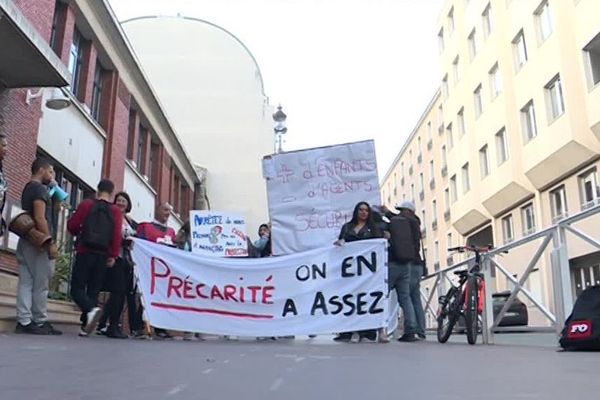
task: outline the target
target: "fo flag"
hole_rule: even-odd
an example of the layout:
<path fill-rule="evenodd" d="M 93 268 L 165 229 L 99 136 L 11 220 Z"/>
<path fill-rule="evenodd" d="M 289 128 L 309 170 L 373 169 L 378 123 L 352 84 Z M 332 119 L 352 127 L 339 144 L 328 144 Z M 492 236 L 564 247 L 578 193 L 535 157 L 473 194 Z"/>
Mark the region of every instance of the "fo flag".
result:
<path fill-rule="evenodd" d="M 387 325 L 388 313 L 386 240 L 378 239 L 349 243 L 341 247 L 331 246 L 287 256 L 252 259 L 240 259 L 205 257 L 141 240 L 135 239 L 133 254 L 138 285 L 141 290 L 147 319 L 153 326 L 168 329 L 226 335 L 257 336 L 277 336 L 311 334 L 321 334 L 377 328 Z"/>

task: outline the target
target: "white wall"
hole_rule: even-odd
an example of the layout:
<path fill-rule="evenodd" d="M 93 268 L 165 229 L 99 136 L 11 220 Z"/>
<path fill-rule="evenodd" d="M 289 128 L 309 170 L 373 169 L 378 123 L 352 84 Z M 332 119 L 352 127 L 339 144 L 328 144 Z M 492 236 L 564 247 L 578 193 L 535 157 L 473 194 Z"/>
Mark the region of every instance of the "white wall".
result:
<path fill-rule="evenodd" d="M 58 111 L 52 110 L 42 105 L 43 112 L 39 128 L 38 145 L 92 188 L 96 187 L 101 177 L 102 164 L 104 147 L 104 138 L 85 115 L 83 110 L 72 104 L 68 108 Z M 46 94 L 42 100 L 42 104 L 45 104 Z"/>
<path fill-rule="evenodd" d="M 172 124 L 195 163 L 207 168 L 207 192 L 212 210 L 240 212 L 246 216 L 248 233 L 254 234 L 260 224 L 267 221 L 268 215 L 266 191 L 261 169 L 261 160 L 264 155 L 272 153 L 273 139 L 272 107 L 268 104 L 262 88 L 262 80 L 259 69 L 248 50 L 230 34 L 205 22 L 174 17 L 160 17 L 134 20 L 124 23 L 123 27 Z"/>

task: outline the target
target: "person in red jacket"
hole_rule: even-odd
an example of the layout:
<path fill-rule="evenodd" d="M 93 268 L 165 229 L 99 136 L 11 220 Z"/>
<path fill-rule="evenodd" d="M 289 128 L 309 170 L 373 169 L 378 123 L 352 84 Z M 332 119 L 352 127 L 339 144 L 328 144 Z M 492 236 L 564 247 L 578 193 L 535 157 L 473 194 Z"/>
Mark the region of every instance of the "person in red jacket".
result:
<path fill-rule="evenodd" d="M 98 295 L 102 286 L 106 269 L 112 267 L 120 253 L 122 236 L 122 213 L 111 201 L 114 188 L 113 182 L 107 179 L 102 179 L 97 186 L 97 198 L 84 200 L 67 223 L 67 230 L 76 237 L 76 255 L 71 278 L 71 296 L 82 312 L 79 336 L 86 336 L 93 331 L 101 315 L 101 311 L 97 304 Z"/>

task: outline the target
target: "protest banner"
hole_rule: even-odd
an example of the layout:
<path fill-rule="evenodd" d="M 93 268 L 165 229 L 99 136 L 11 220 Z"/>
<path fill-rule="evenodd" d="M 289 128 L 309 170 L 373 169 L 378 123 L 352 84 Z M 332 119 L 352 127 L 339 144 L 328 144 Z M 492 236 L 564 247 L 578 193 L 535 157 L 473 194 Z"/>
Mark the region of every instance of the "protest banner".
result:
<path fill-rule="evenodd" d="M 388 317 L 386 240 L 381 239 L 353 242 L 340 247 L 330 246 L 292 255 L 257 259 L 239 259 L 206 257 L 134 238 L 133 256 L 135 271 L 144 304 L 146 317 L 152 326 L 173 330 L 225 335 L 254 336 L 276 336 L 322 334 L 361 330 L 386 326 Z"/>
<path fill-rule="evenodd" d="M 209 211 L 200 211 L 194 210 L 190 212 L 190 227 L 192 252 L 206 256 L 219 257 L 243 257 L 248 255 L 248 248 L 246 239 L 245 218 L 240 214 Z"/>
<path fill-rule="evenodd" d="M 263 161 L 263 172 L 267 185 L 269 210 L 272 226 L 272 250 L 274 255 L 289 254 L 316 248 L 331 243 L 336 239 L 343 224 L 351 219 L 354 206 L 362 200 L 374 205 L 381 205 L 374 143 L 372 140 L 364 141 L 277 154 L 265 157 Z"/>

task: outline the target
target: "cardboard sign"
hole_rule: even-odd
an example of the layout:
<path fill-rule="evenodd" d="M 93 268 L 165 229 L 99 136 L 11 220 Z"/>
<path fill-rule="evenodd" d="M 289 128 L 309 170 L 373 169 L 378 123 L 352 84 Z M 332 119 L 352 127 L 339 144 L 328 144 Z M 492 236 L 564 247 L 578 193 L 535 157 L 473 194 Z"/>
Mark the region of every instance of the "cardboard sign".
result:
<path fill-rule="evenodd" d="M 202 255 L 214 257 L 244 257 L 248 255 L 248 250 L 246 238 L 245 217 L 239 214 L 210 211 L 190 211 L 190 226 L 191 232 L 192 252 Z"/>

